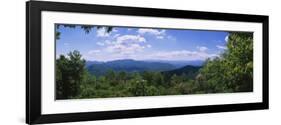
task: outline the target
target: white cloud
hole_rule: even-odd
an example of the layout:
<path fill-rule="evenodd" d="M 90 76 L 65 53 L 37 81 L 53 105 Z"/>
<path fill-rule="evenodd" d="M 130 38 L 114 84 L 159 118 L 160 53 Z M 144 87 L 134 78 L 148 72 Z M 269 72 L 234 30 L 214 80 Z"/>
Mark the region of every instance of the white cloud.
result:
<path fill-rule="evenodd" d="M 92 50 L 88 51 L 88 54 L 91 55 L 95 55 L 100 53 L 102 51 L 100 50 Z"/>
<path fill-rule="evenodd" d="M 104 43 L 108 45 L 113 43 L 109 40 L 105 40 L 105 42 Z"/>
<path fill-rule="evenodd" d="M 164 39 L 164 36 L 156 36 L 157 39 Z"/>
<path fill-rule="evenodd" d="M 117 37 L 120 36 L 120 34 L 116 34 L 112 37 L 115 38 Z"/>
<path fill-rule="evenodd" d="M 167 37 L 169 40 L 176 41 L 176 38 L 170 35 L 167 36 Z"/>
<path fill-rule="evenodd" d="M 183 50 L 163 51 L 154 51 L 147 53 L 144 49 L 153 47 L 151 45 L 146 43 L 141 42 L 128 42 L 130 43 L 124 42 L 110 41 L 110 44 L 105 44 L 104 48 L 100 50 L 92 50 L 88 52 L 88 58 L 94 60 L 106 61 L 120 59 L 125 59 L 146 60 L 152 59 L 157 60 L 175 60 L 173 61 L 182 60 L 190 61 L 193 60 L 205 60 L 208 58 L 214 59 L 212 58 L 218 57 L 218 54 L 208 53 L 204 47 L 201 47 L 201 51 L 198 47 L 198 49 L 194 51 L 187 50 Z M 202 48 L 204 48 L 204 51 L 202 51 Z"/>
<path fill-rule="evenodd" d="M 103 46 L 112 44 L 114 43 L 109 40 L 104 40 L 106 41 L 100 42 L 95 43 L 100 46 Z"/>
<path fill-rule="evenodd" d="M 112 32 L 118 32 L 118 30 L 114 28 L 113 27 Z"/>
<path fill-rule="evenodd" d="M 69 43 L 65 42 L 67 43 L 63 43 L 64 46 L 69 46 Z"/>
<path fill-rule="evenodd" d="M 171 60 L 204 60 L 208 58 L 213 58 L 219 56 L 216 54 L 210 54 L 203 51 L 194 51 L 182 50 L 178 50 L 176 51 L 165 51 L 153 53 L 149 56 L 149 58 L 154 59 L 158 59 L 162 60 L 160 59 Z"/>
<path fill-rule="evenodd" d="M 96 33 L 97 37 L 109 37 L 110 35 L 110 33 L 106 31 L 106 28 L 99 28 L 101 29 L 97 29 Z"/>
<path fill-rule="evenodd" d="M 199 49 L 199 51 L 204 52 L 207 50 L 208 50 L 208 48 L 204 46 L 197 46 L 197 49 Z"/>
<path fill-rule="evenodd" d="M 102 42 L 97 42 L 96 44 L 100 46 L 104 46 L 106 44 Z"/>
<path fill-rule="evenodd" d="M 131 54 L 131 55 L 141 51 L 146 48 L 148 48 L 152 46 L 146 44 L 146 39 L 143 37 L 139 35 L 124 35 L 120 36 L 120 34 L 116 34 L 115 37 L 117 38 L 109 39 L 108 39 L 102 42 L 97 42 L 96 44 L 100 46 L 104 46 L 103 48 L 103 52 L 107 52 L 111 54 L 129 55 Z"/>
<path fill-rule="evenodd" d="M 217 48 L 220 49 L 224 50 L 228 48 L 226 46 L 216 45 Z"/>
<path fill-rule="evenodd" d="M 122 55 L 135 54 L 136 52 L 140 52 L 146 47 L 139 44 L 134 43 L 136 44 L 134 44 L 127 45 L 119 44 L 114 44 L 116 45 L 108 46 L 106 49 L 106 51 L 113 53 L 122 54 Z"/>
<path fill-rule="evenodd" d="M 141 34 L 145 34 L 148 33 L 146 34 L 158 35 L 156 36 L 161 35 L 165 34 L 165 30 L 149 29 L 144 29 L 142 28 L 137 31 L 137 32 Z"/>
<path fill-rule="evenodd" d="M 88 53 L 89 58 L 96 60 L 101 60 L 105 61 L 119 59 L 126 59 L 131 58 L 129 59 L 144 60 L 148 59 L 167 60 L 204 60 L 208 58 L 211 58 L 218 57 L 218 54 L 214 53 L 209 53 L 208 48 L 205 46 L 197 46 L 195 51 L 188 50 L 184 50 L 164 51 L 166 50 L 160 51 L 151 51 L 148 53 L 144 50 L 152 47 L 147 41 L 144 35 L 144 34 L 148 34 L 153 35 L 158 39 L 162 39 L 166 38 L 171 40 L 176 39 L 169 35 L 165 36 L 165 30 L 149 29 L 140 29 L 136 32 L 140 33 L 137 35 L 122 35 L 118 34 L 112 35 L 112 37 L 107 38 L 107 40 L 95 43 L 98 45 L 103 46 L 102 49 L 89 51 Z M 221 48 L 224 46 L 216 46 Z"/>
<path fill-rule="evenodd" d="M 106 48 L 105 46 L 105 51 L 109 52 L 110 53 L 125 55 L 131 55 L 136 53 L 139 52 L 143 51 L 143 49 L 151 47 L 151 45 L 148 46 L 146 43 L 146 39 L 143 37 L 139 35 L 125 35 L 121 36 L 118 36 L 115 40 L 111 41 L 108 40 L 106 41 L 105 42 L 107 46 Z"/>
<path fill-rule="evenodd" d="M 146 42 L 146 39 L 145 38 L 140 36 L 141 35 L 122 35 L 124 36 L 117 37 L 116 40 L 117 43 L 134 42 L 141 42 L 139 43 L 143 42 Z"/>
<path fill-rule="evenodd" d="M 155 36 L 157 39 L 164 39 L 165 33 L 167 31 L 163 30 L 151 29 L 146 28 L 142 28 L 137 31 L 137 32 L 142 35 L 147 34 Z"/>
<path fill-rule="evenodd" d="M 225 42 L 228 42 L 229 36 L 228 34 L 225 38 Z"/>

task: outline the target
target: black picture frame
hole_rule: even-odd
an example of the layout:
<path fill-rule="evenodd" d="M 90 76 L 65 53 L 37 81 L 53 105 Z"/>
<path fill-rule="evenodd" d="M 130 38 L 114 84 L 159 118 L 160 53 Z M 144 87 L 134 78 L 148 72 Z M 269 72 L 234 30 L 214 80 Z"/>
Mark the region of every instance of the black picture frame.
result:
<path fill-rule="evenodd" d="M 260 15 L 235 14 L 225 13 L 191 11 L 176 10 L 160 9 L 148 8 L 126 7 L 114 6 L 96 5 L 72 3 L 52 2 L 28 1 L 26 4 L 26 123 L 29 124 L 52 123 L 82 121 L 112 119 L 146 117 L 157 116 L 180 115 L 186 114 L 209 113 L 218 112 L 241 111 L 248 110 L 269 109 L 269 97 L 268 78 L 269 74 L 268 71 L 269 66 L 268 62 L 269 32 L 269 20 L 268 16 Z M 41 112 L 41 41 L 41 11 L 77 12 L 82 13 L 98 13 L 102 14 L 125 15 L 142 16 L 163 17 L 187 19 L 219 20 L 222 21 L 237 21 L 258 23 L 262 23 L 262 37 L 263 53 L 262 57 L 263 81 L 262 80 L 263 88 L 262 92 L 263 98 L 261 103 L 251 103 L 231 104 L 202 106 L 180 107 L 159 108 L 130 110 L 111 111 L 107 111 L 79 113 L 52 114 L 44 115 Z"/>

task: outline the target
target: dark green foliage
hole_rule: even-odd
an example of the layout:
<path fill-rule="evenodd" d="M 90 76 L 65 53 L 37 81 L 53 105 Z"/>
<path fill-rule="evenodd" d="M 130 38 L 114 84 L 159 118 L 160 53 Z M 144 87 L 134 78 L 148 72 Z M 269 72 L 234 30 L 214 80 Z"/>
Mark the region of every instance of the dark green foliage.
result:
<path fill-rule="evenodd" d="M 207 60 L 206 63 L 200 71 L 197 82 L 200 84 L 205 85 L 199 89 L 207 93 L 230 92 L 246 92 L 253 91 L 253 33 L 236 33 L 234 32 L 229 34 L 227 46 L 228 49 L 219 57 L 215 59 L 211 60 Z"/>
<path fill-rule="evenodd" d="M 55 37 L 56 39 L 60 39 L 60 34 L 62 33 L 58 32 L 55 32 Z"/>
<path fill-rule="evenodd" d="M 184 66 L 184 67 L 173 70 L 161 72 L 164 74 L 165 78 L 171 78 L 171 76 L 176 75 L 180 76 L 186 79 L 195 79 L 196 75 L 197 75 L 199 70 L 202 67 L 200 66 L 194 66 L 186 65 L 188 66 Z"/>
<path fill-rule="evenodd" d="M 60 39 L 60 36 L 61 34 L 58 30 L 61 26 L 69 28 L 76 28 L 78 26 L 86 32 L 84 33 L 87 33 L 88 34 L 92 29 L 96 27 L 97 29 L 104 28 L 105 28 L 106 32 L 108 32 L 108 33 L 112 31 L 113 29 L 113 27 L 104 26 L 100 26 L 86 25 L 81 25 L 81 26 L 73 24 L 56 24 L 56 29 L 55 36 L 56 34 L 56 39 Z"/>
<path fill-rule="evenodd" d="M 57 99 L 70 98 L 74 97 L 78 95 L 80 90 L 80 86 L 83 81 L 83 78 L 86 71 L 84 67 L 85 65 L 85 61 L 81 59 L 81 56 L 79 52 L 77 51 L 73 51 L 68 54 L 68 57 L 61 55 L 59 59 L 56 60 L 56 93 Z"/>
<path fill-rule="evenodd" d="M 140 61 L 124 60 L 120 60 L 107 63 L 107 64 L 95 62 L 91 62 L 91 65 L 85 65 L 85 60 L 82 59 L 78 51 L 70 52 L 67 57 L 61 55 L 56 61 L 56 99 L 91 98 L 123 97 L 146 96 L 193 94 L 220 93 L 233 92 L 249 92 L 253 91 L 253 33 L 238 33 L 234 32 L 229 34 L 229 38 L 227 44 L 227 49 L 222 53 L 220 57 L 206 60 L 204 65 L 202 67 L 196 66 L 186 66 L 168 71 L 160 70 L 158 69 L 164 69 L 175 68 L 163 63 L 145 63 Z M 150 69 L 147 65 L 153 65 L 153 70 Z M 93 73 L 92 71 L 101 71 L 102 68 L 102 72 Z"/>

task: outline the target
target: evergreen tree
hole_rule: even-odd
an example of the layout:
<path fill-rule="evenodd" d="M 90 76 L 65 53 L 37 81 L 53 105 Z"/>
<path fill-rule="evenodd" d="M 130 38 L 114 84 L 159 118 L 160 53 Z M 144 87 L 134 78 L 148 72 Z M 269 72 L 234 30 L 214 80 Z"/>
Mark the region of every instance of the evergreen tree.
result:
<path fill-rule="evenodd" d="M 75 51 L 68 53 L 68 57 L 66 57 L 63 55 L 60 56 L 59 59 L 56 60 L 56 86 L 57 98 L 60 99 L 72 98 L 78 95 L 80 88 L 80 86 L 83 81 L 83 77 L 85 73 L 85 60 L 83 60 L 81 55 L 78 51 Z"/>

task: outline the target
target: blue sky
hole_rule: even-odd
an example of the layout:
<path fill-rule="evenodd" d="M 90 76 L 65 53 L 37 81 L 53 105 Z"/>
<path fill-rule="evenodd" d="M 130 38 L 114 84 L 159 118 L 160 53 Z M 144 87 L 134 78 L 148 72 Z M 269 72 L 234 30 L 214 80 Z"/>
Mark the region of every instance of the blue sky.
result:
<path fill-rule="evenodd" d="M 61 27 L 57 29 L 61 34 L 60 39 L 56 40 L 56 51 L 57 57 L 62 54 L 66 54 L 74 50 L 78 50 L 82 54 L 83 58 L 87 60 L 98 61 L 109 61 L 123 59 L 148 60 L 169 60 L 180 61 L 204 60 L 208 58 L 212 58 L 217 56 L 226 49 L 226 40 L 229 32 L 215 31 L 191 30 L 167 29 L 143 28 L 121 27 L 114 27 L 110 33 L 107 33 L 104 28 L 97 29 L 93 28 L 88 34 L 79 26 L 75 28 Z"/>

